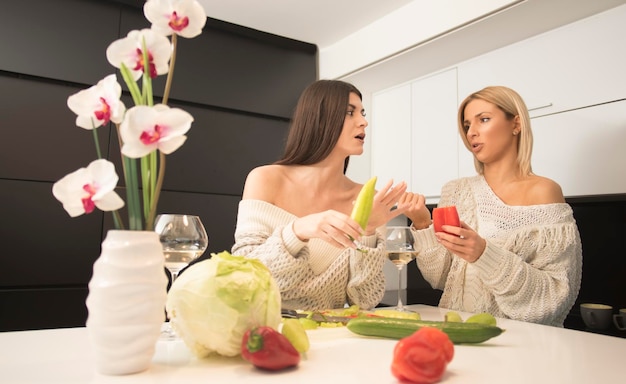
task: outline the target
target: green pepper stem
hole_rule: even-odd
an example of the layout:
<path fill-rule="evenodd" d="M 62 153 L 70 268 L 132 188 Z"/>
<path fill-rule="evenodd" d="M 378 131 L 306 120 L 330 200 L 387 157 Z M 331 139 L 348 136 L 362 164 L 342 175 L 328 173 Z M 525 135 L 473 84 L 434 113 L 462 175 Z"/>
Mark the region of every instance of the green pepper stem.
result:
<path fill-rule="evenodd" d="M 251 330 L 249 336 L 247 343 L 247 348 L 250 353 L 254 353 L 259 351 L 263 349 L 264 339 L 262 335 L 256 332 L 256 330 Z"/>

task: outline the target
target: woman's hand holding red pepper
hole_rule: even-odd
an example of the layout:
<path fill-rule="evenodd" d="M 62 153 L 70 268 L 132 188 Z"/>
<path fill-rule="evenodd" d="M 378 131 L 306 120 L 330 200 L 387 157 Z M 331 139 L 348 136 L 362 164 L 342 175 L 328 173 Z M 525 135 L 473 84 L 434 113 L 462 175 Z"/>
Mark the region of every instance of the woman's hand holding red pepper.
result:
<path fill-rule="evenodd" d="M 461 221 L 459 226 L 455 226 L 443 225 L 443 232 L 438 232 L 435 234 L 439 243 L 443 245 L 448 250 L 454 254 L 470 263 L 472 263 L 478 260 L 484 252 L 486 247 L 486 240 L 465 223 Z"/>
<path fill-rule="evenodd" d="M 401 339 L 395 346 L 391 370 L 393 375 L 400 380 L 415 383 L 420 383 L 428 384 L 438 382 L 443 375 L 448 364 L 452 359 L 454 355 L 454 346 L 447 335 L 442 331 L 438 329 L 430 327 L 423 327 L 410 336 Z"/>
<path fill-rule="evenodd" d="M 252 329 L 246 332 L 242 340 L 241 351 L 242 357 L 253 364 L 256 368 L 275 371 L 299 365 L 300 359 L 300 354 L 286 337 L 273 328 L 266 326 L 260 326 Z"/>

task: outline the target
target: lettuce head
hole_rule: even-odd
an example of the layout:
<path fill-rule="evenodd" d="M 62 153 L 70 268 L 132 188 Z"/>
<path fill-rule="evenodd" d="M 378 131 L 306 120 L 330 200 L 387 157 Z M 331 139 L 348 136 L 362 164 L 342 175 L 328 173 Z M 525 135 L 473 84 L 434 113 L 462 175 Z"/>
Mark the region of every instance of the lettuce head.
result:
<path fill-rule="evenodd" d="M 218 254 L 212 254 L 212 258 L 195 263 L 186 269 L 175 281 L 168 293 L 166 308 L 172 326 L 175 331 L 197 357 L 205 357 L 213 353 L 225 356 L 236 356 L 240 354 L 241 344 L 244 333 L 249 329 L 256 326 L 270 326 L 276 329 L 281 321 L 281 301 L 279 289 L 269 270 L 263 263 L 255 259 L 232 255 L 225 251 Z"/>

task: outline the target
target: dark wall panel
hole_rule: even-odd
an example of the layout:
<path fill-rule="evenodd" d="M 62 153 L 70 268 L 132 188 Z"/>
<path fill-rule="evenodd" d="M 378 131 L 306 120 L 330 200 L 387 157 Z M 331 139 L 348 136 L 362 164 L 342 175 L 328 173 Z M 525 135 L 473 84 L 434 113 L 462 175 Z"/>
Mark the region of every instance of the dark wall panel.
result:
<path fill-rule="evenodd" d="M 626 259 L 623 255 L 626 248 L 626 196 L 622 196 L 618 201 L 602 201 L 602 197 L 596 197 L 592 202 L 571 202 L 579 229 L 583 248 L 583 277 L 577 303 L 589 302 L 602 303 L 614 306 L 616 308 L 626 308 Z M 580 308 L 574 308 L 577 312 Z"/>
<path fill-rule="evenodd" d="M 177 100 L 198 102 L 203 104 L 261 114 L 290 118 L 300 93 L 307 85 L 316 80 L 317 57 L 311 53 L 311 45 L 306 44 L 307 49 L 288 49 L 281 45 L 255 38 L 248 37 L 249 31 L 245 30 L 240 33 L 234 33 L 219 29 L 219 23 L 208 23 L 201 35 L 191 39 L 179 38 L 177 55 L 174 72 L 174 82 L 170 97 Z M 129 10 L 122 14 L 121 36 L 125 36 L 131 29 L 140 29 L 146 26 L 143 15 Z M 155 80 L 154 94 L 159 96 L 163 95 L 165 76 L 161 76 Z"/>
<path fill-rule="evenodd" d="M 179 149 L 166 157 L 166 172 L 163 189 L 167 190 L 236 195 L 241 195 L 244 182 L 249 171 L 257 166 L 274 162 L 281 156 L 288 128 L 288 121 L 278 120 L 231 112 L 207 109 L 200 106 L 179 105 L 173 101 L 169 106 L 183 109 L 191 114 L 194 119 L 186 141 Z M 117 135 L 115 131 L 111 137 L 109 159 L 116 164 L 116 169 L 122 170 Z M 120 186 L 125 184 L 120 180 Z"/>
<path fill-rule="evenodd" d="M 0 331 L 16 331 L 28 329 L 42 329 L 75 327 L 84 326 L 87 318 L 87 309 L 85 303 L 88 293 L 87 287 L 62 287 L 58 288 L 29 289 L 17 290 L 0 290 Z"/>
<path fill-rule="evenodd" d="M 20 0 L 20 1 L 2 1 L 2 20 L 0 27 L 0 70 L 87 84 L 96 82 L 107 74 L 113 73 L 113 69 L 106 59 L 105 51 L 109 44 L 118 37 L 120 7 L 113 7 L 105 1 L 67 0 Z"/>
<path fill-rule="evenodd" d="M 0 180 L 0 209 L 2 220 L 0 235 L 0 242 L 3 246 L 0 252 L 0 288 L 9 287 L 47 285 L 86 284 L 91 276 L 93 262 L 99 256 L 102 228 L 102 212 L 96 211 L 90 215 L 85 215 L 75 218 L 70 218 L 61 205 L 51 194 L 52 183 L 8 180 Z"/>
<path fill-rule="evenodd" d="M 186 142 L 180 149 L 167 157 L 167 171 L 164 189 L 214 193 L 220 194 L 241 195 L 247 173 L 254 167 L 276 161 L 282 154 L 282 148 L 288 127 L 288 122 L 268 119 L 251 116 L 184 106 L 183 109 L 191 113 L 195 119 Z"/>
<path fill-rule="evenodd" d="M 4 246 L 0 254 L 0 330 L 82 326 L 86 318 L 85 300 L 93 263 L 99 255 L 102 239 L 113 226 L 111 213 L 97 211 L 71 219 L 52 194 L 52 186 L 57 180 L 96 159 L 92 132 L 75 126 L 76 117 L 67 107 L 67 98 L 116 71 L 106 60 L 105 50 L 111 43 L 131 30 L 149 27 L 141 9 L 142 1 L 120 0 L 24 0 L 3 3 L 2 14 L 7 16 L 0 25 L 0 131 L 0 216 L 4 220 L 0 230 L 0 241 Z M 168 104 L 180 107 L 193 115 L 195 120 L 185 145 L 167 158 L 166 178 L 157 212 L 194 213 L 202 218 L 210 238 L 209 248 L 203 257 L 232 248 L 238 205 L 247 173 L 256 166 L 273 162 L 281 155 L 290 116 L 300 92 L 316 77 L 316 47 L 209 18 L 202 35 L 191 40 L 181 38 L 173 88 Z M 117 191 L 124 198 L 125 192 L 116 131 L 108 126 L 97 130 L 103 155 L 114 162 L 120 179 Z M 163 93 L 164 75 L 155 82 L 156 94 Z M 126 93 L 122 98 L 128 107 L 133 105 Z M 126 210 L 119 212 L 127 220 Z"/>
<path fill-rule="evenodd" d="M 83 89 L 52 83 L 43 82 L 28 78 L 23 78 L 0 75 L 0 128 L 2 135 L 0 142 L 0 178 L 48 181 L 55 181 L 67 174 L 87 165 L 97 158 L 92 131 L 75 126 L 76 115 L 67 108 L 67 97 Z M 103 153 L 108 152 L 108 143 L 109 127 L 98 129 L 99 140 Z M 15 195 L 11 200 L 20 198 Z"/>

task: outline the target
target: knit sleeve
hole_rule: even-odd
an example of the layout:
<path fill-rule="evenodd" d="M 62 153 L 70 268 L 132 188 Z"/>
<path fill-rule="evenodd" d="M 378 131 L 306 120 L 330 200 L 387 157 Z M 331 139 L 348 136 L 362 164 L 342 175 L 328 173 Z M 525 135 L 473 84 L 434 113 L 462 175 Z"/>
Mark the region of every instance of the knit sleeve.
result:
<path fill-rule="evenodd" d="M 370 309 L 374 307 L 381 301 L 385 291 L 385 279 L 383 268 L 386 256 L 384 249 L 384 238 L 378 230 L 375 235 L 364 237 L 361 242 L 368 247 L 366 252 L 351 250 L 350 261 L 350 275 L 347 287 L 348 304 L 355 304 L 364 309 Z"/>
<path fill-rule="evenodd" d="M 433 223 L 427 228 L 413 231 L 416 247 L 418 254 L 416 258 L 417 265 L 425 280 L 435 289 L 444 290 L 447 278 L 453 259 L 453 255 L 444 247 L 438 243 L 435 235 Z M 472 200 L 469 196 L 463 196 L 464 190 L 461 184 L 464 180 L 454 180 L 444 185 L 438 206 L 442 206 L 457 205 L 457 201 L 461 201 L 465 203 L 457 208 L 461 211 L 471 211 L 473 205 Z"/>
<path fill-rule="evenodd" d="M 534 227 L 532 229 L 519 232 L 501 248 L 489 240 L 482 256 L 471 266 L 478 270 L 482 282 L 492 293 L 499 309 L 506 317 L 526 321 L 561 326 L 575 301 L 580 287 L 582 266 L 582 247 L 577 227 L 573 218 L 567 222 Z"/>
<path fill-rule="evenodd" d="M 292 230 L 293 218 L 265 202 L 254 200 L 242 200 L 239 204 L 237 223 L 235 234 L 235 243 L 232 248 L 231 253 L 242 256 L 258 259 L 266 265 L 271 272 L 277 283 L 281 292 L 296 288 L 310 269 L 308 265 L 308 249 L 305 242 L 299 240 Z"/>

